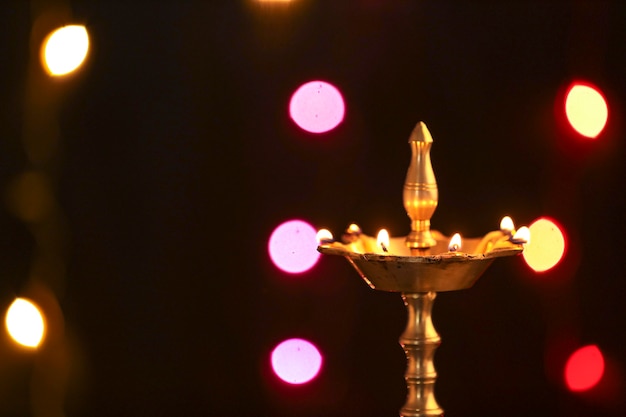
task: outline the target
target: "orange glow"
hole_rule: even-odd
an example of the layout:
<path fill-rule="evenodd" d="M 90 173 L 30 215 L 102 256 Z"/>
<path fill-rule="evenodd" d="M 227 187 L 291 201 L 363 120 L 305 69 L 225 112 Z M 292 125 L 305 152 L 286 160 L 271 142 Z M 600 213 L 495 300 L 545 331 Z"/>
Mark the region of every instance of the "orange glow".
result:
<path fill-rule="evenodd" d="M 577 392 L 589 390 L 595 386 L 601 379 L 604 373 L 605 364 L 603 356 L 599 348 L 595 345 L 588 345 L 577 350 L 570 356 L 566 364 L 564 374 L 566 384 L 569 390 Z"/>
<path fill-rule="evenodd" d="M 565 97 L 565 111 L 567 119 L 576 132 L 585 137 L 595 139 L 603 130 L 606 125 L 608 118 L 608 105 L 600 90 L 592 86 L 579 83 L 575 83 L 568 90 Z"/>
<path fill-rule="evenodd" d="M 45 68 L 50 75 L 57 76 L 65 75 L 70 73 L 77 69 L 83 62 L 87 55 L 89 48 L 89 37 L 86 28 L 81 25 L 69 25 L 60 28 L 51 33 L 46 39 L 43 44 L 42 51 L 42 60 Z"/>
<path fill-rule="evenodd" d="M 461 249 L 462 239 L 461 241 L 461 236 L 459 233 L 455 233 L 452 237 L 449 244 L 448 249 L 448 250 L 452 252 L 457 251 Z"/>
<path fill-rule="evenodd" d="M 378 234 L 377 237 L 377 248 L 380 248 L 383 252 L 387 253 L 388 252 L 389 244 L 389 240 L 390 242 L 388 231 L 385 229 L 381 229 Z"/>
<path fill-rule="evenodd" d="M 7 311 L 5 318 L 6 329 L 15 342 L 25 347 L 34 348 L 38 347 L 42 340 L 45 332 L 45 325 L 43 316 L 39 308 L 29 300 L 22 298 L 16 298 Z"/>
<path fill-rule="evenodd" d="M 554 222 L 546 218 L 539 218 L 529 226 L 531 239 L 525 246 L 523 256 L 527 264 L 536 272 L 543 272 L 549 270 L 558 264 L 564 255 L 566 247 L 566 243 L 564 234 L 561 228 Z"/>

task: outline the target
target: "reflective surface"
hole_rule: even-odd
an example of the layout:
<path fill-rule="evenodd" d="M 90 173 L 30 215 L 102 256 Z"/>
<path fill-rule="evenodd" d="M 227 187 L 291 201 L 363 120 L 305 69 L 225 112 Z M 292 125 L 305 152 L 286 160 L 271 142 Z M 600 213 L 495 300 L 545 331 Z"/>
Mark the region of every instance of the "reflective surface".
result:
<path fill-rule="evenodd" d="M 320 246 L 318 250 L 324 254 L 344 256 L 354 267 L 371 288 L 384 291 L 413 293 L 420 292 L 460 290 L 471 287 L 487 268 L 496 258 L 516 255 L 522 252 L 523 246 L 508 242 L 502 232 L 491 232 L 481 239 L 464 239 L 464 246 L 475 252 L 447 252 L 447 243 L 449 239 L 437 232 L 433 231 L 437 244 L 431 251 L 435 255 L 413 256 L 404 254 L 403 245 L 399 244 L 404 238 L 391 238 L 390 254 L 373 253 L 371 243 L 373 238 L 363 235 L 357 242 L 348 244 L 334 243 Z M 488 253 L 483 251 L 489 249 Z"/>

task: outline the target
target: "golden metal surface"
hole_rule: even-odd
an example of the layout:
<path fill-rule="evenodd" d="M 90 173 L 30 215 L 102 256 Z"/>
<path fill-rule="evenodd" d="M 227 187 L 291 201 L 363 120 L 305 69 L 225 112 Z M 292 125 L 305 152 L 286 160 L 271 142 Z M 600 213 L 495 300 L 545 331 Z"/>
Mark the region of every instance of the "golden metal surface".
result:
<path fill-rule="evenodd" d="M 464 247 L 469 248 L 468 252 L 447 252 L 447 246 L 449 239 L 434 230 L 433 235 L 438 237 L 431 251 L 439 254 L 420 256 L 398 254 L 393 250 L 403 248 L 398 243 L 398 238 L 390 239 L 389 253 L 377 253 L 370 251 L 373 247 L 368 246 L 374 238 L 362 235 L 358 242 L 346 244 L 334 243 L 320 246 L 318 250 L 324 254 L 344 256 L 353 266 L 370 287 L 377 290 L 404 293 L 454 291 L 471 287 L 493 261 L 499 257 L 515 255 L 521 253 L 523 249 L 522 245 L 513 244 L 504 239 L 502 233 L 496 231 L 488 234 L 483 238 L 474 239 L 464 238 Z M 481 252 L 486 248 L 490 248 L 490 252 Z M 471 252 L 472 248 L 478 252 Z"/>
<path fill-rule="evenodd" d="M 413 250 L 429 248 L 435 245 L 436 243 L 430 232 L 430 220 L 438 204 L 438 189 L 430 158 L 430 150 L 433 141 L 432 136 L 423 122 L 419 122 L 408 139 L 412 154 L 404 185 L 403 196 L 404 206 L 408 216 L 411 220 L 411 231 L 406 238 L 406 245 Z"/>
<path fill-rule="evenodd" d="M 363 234 L 358 226 L 351 225 L 342 238 L 343 242 L 325 242 L 318 247 L 318 251 L 324 254 L 343 256 L 351 263 L 365 282 L 373 289 L 401 293 L 407 312 L 407 325 L 399 340 L 407 356 L 407 368 L 405 374 L 407 389 L 406 402 L 400 410 L 400 417 L 422 417 L 443 416 L 443 410 L 437 403 L 434 393 L 434 387 L 437 375 L 433 361 L 434 354 L 441 341 L 432 323 L 431 312 L 436 293 L 470 288 L 496 258 L 517 255 L 523 251 L 523 245 L 512 242 L 510 234 L 500 231 L 489 232 L 482 238 L 464 238 L 462 248 L 455 251 L 448 251 L 449 238 L 434 230 L 430 231 L 430 220 L 438 204 L 438 190 L 429 154 L 433 139 L 424 123 L 419 122 L 413 131 L 409 140 L 412 155 L 403 190 L 404 205 L 411 222 L 411 230 L 407 237 L 392 237 L 384 248 L 377 244 L 376 238 Z"/>
<path fill-rule="evenodd" d="M 407 358 L 407 368 L 405 374 L 405 379 L 407 386 L 407 401 L 400 411 L 400 416 L 436 416 L 443 415 L 443 411 L 438 404 L 434 395 L 434 388 L 437 375 L 433 361 L 435 351 L 440 344 L 440 337 L 433 326 L 431 315 L 433 302 L 436 296 L 435 292 L 424 293 L 402 294 L 402 298 L 407 309 L 408 316 L 407 325 L 399 340 Z"/>
<path fill-rule="evenodd" d="M 496 258 L 517 255 L 523 251 L 523 246 L 509 241 L 509 235 L 500 231 L 489 232 L 483 238 L 463 238 L 463 252 L 448 252 L 449 238 L 434 230 L 431 234 L 435 243 L 430 249 L 433 255 L 411 256 L 403 237 L 391 237 L 386 253 L 377 247 L 375 238 L 364 234 L 349 235 L 345 243 L 334 242 L 320 245 L 317 250 L 324 254 L 343 256 L 351 263 L 365 282 L 373 289 L 401 293 L 407 312 L 407 326 L 399 340 L 407 358 L 405 377 L 407 388 L 406 402 L 400 410 L 401 417 L 422 417 L 443 416 L 443 410 L 436 401 L 434 390 L 437 375 L 433 361 L 435 351 L 440 343 L 440 338 L 432 324 L 431 309 L 437 292 L 460 290 L 471 287 Z"/>

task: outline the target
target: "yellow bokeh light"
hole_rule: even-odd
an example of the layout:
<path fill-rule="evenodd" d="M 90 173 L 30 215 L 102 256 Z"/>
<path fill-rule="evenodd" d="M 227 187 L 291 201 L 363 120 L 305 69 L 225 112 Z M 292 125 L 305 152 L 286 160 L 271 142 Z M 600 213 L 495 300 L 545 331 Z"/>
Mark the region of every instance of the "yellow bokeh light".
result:
<path fill-rule="evenodd" d="M 541 218 L 531 224 L 529 227 L 531 239 L 524 247 L 523 256 L 527 264 L 536 272 L 544 272 L 556 266 L 563 256 L 565 252 L 566 243 L 564 235 L 559 226 L 549 219 Z"/>
<path fill-rule="evenodd" d="M 30 301 L 24 298 L 16 298 L 7 311 L 5 319 L 5 323 L 8 333 L 15 341 L 21 345 L 32 348 L 36 348 L 41 342 L 43 338 L 45 330 L 44 318 L 38 307 Z"/>
<path fill-rule="evenodd" d="M 565 110 L 568 122 L 580 134 L 589 138 L 595 138 L 603 131 L 608 119 L 608 106 L 603 96 L 597 89 L 587 85 L 579 84 L 575 84 L 569 90 L 566 96 L 565 103 Z"/>
<path fill-rule="evenodd" d="M 42 57 L 44 66 L 50 75 L 57 76 L 65 75 L 77 69 L 84 61 L 87 55 L 89 48 L 89 37 L 86 28 L 81 25 L 69 25 L 60 28 L 51 33 L 44 42 L 42 50 Z"/>

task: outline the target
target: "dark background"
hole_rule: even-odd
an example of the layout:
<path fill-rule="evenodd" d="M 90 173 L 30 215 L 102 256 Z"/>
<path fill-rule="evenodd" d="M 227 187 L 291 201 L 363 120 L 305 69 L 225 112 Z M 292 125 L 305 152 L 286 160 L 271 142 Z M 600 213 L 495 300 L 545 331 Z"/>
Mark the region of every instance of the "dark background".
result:
<path fill-rule="evenodd" d="M 384 225 L 396 237 L 409 232 L 400 194 L 410 155 L 407 139 L 416 122 L 425 121 L 435 140 L 431 155 L 441 198 L 431 224 L 444 233 L 476 237 L 496 228 L 505 213 L 522 225 L 546 215 L 558 221 L 567 233 L 568 251 L 563 262 L 543 275 L 532 272 L 521 257 L 496 261 L 471 290 L 438 294 L 433 319 L 443 342 L 436 355 L 438 401 L 448 416 L 626 416 L 624 265 L 625 235 L 623 99 L 626 93 L 626 5 L 621 2 L 461 2 L 380 0 L 340 1 L 293 0 L 290 4 L 270 4 L 251 1 L 5 2 L 0 7 L 0 184 L 5 190 L 30 164 L 22 143 L 32 121 L 26 89 L 34 76 L 55 98 L 37 108 L 57 120 L 59 144 L 50 174 L 68 237 L 62 285 L 49 285 L 64 322 L 61 348 L 29 352 L 14 348 L 3 335 L 0 362 L 0 416 L 43 415 L 33 403 L 62 402 L 66 416 L 393 416 L 404 402 L 405 357 L 397 341 L 406 321 L 400 296 L 370 290 L 344 260 L 324 257 L 313 270 L 293 278 L 273 267 L 265 250 L 270 233 L 282 221 L 297 217 L 338 233 L 355 221 L 370 235 Z M 0 212 L 0 300 L 6 307 L 15 295 L 28 294 L 37 240 L 7 205 Z M 301 84 L 314 78 L 329 81 L 343 92 L 348 112 L 340 127 L 324 135 L 307 134 L 295 126 L 286 113 L 290 95 Z M 55 23 L 85 23 L 92 39 L 89 59 L 77 74 L 58 80 L 47 79 L 39 67 L 35 46 Z M 588 80 L 603 90 L 611 108 L 608 128 L 596 141 L 579 140 L 563 123 L 555 103 L 574 79 Z M 286 337 L 304 337 L 315 342 L 324 354 L 324 371 L 306 386 L 285 386 L 270 372 L 269 352 Z M 561 372 L 569 353 L 586 344 L 599 345 L 608 366 L 600 386 L 580 395 L 566 391 Z M 45 401 L 33 394 L 39 385 L 56 387 Z"/>

